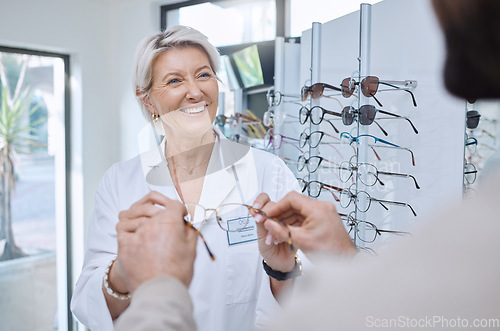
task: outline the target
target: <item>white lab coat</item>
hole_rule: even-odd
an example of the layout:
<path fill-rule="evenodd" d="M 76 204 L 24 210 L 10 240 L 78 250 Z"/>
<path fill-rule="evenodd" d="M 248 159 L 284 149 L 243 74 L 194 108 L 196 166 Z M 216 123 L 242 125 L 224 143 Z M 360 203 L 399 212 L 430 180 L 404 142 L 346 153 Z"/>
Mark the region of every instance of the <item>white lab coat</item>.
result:
<path fill-rule="evenodd" d="M 216 331 L 253 330 L 255 325 L 262 325 L 277 307 L 269 287 L 269 280 L 264 272 L 256 241 L 229 245 L 228 234 L 220 229 L 215 220 L 213 217 L 200 229 L 217 260 L 211 261 L 200 239 L 198 243 L 197 252 L 194 268 L 194 276 L 189 290 L 194 306 L 194 315 L 198 330 Z M 113 165 L 105 174 L 97 189 L 94 210 L 89 226 L 87 248 L 83 268 L 71 300 L 71 310 L 80 321 L 94 331 L 114 329 L 102 290 L 102 281 L 107 265 L 117 254 L 116 226 L 119 212 L 126 209 L 153 189 L 170 198 L 180 200 L 166 167 L 162 166 L 160 153 L 156 150 L 144 153 L 130 160 Z M 226 139 L 218 132 L 219 137 L 213 149 L 199 204 L 207 208 L 214 208 L 223 203 L 233 202 L 251 204 L 259 193 L 266 192 L 274 202 L 290 191 L 299 189 L 296 178 L 280 159 L 269 153 L 237 144 Z M 233 211 L 235 219 L 246 212 L 246 207 Z"/>

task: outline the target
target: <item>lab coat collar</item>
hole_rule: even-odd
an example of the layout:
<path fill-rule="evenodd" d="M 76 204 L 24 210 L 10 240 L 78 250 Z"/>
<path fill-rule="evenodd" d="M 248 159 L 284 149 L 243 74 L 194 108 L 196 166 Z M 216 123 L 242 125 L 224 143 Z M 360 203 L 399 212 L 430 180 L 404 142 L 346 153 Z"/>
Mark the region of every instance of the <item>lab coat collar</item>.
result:
<path fill-rule="evenodd" d="M 216 207 L 226 198 L 235 187 L 238 170 L 243 168 L 247 157 L 250 151 L 250 147 L 228 140 L 218 128 L 214 126 L 214 131 L 218 137 L 215 144 L 207 170 L 203 187 L 202 195 L 200 197 L 199 203 L 208 208 Z M 169 171 L 164 157 L 165 143 L 164 138 L 158 148 L 141 154 L 141 161 L 146 180 L 150 186 L 158 187 L 167 186 L 175 192 L 174 184 Z M 242 191 L 239 196 L 243 196 Z"/>

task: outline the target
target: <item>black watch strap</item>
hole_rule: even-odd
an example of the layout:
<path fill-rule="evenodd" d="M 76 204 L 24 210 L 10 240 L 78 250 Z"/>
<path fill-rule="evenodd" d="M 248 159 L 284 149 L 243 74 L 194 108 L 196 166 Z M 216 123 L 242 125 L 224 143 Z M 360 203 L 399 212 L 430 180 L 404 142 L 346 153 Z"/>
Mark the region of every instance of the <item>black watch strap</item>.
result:
<path fill-rule="evenodd" d="M 289 272 L 283 272 L 274 270 L 266 264 L 265 260 L 261 261 L 263 262 L 263 267 L 268 276 L 269 276 L 279 281 L 282 281 L 294 278 L 301 276 L 302 272 L 302 266 L 301 262 L 298 257 L 299 256 L 295 256 L 295 265 L 293 269 Z"/>

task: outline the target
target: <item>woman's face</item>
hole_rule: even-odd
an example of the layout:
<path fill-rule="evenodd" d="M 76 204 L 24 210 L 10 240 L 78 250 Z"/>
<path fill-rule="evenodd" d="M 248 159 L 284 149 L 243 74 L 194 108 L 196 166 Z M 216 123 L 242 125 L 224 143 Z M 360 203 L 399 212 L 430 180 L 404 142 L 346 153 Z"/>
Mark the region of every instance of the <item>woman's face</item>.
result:
<path fill-rule="evenodd" d="M 177 135 L 202 135 L 209 131 L 216 116 L 218 104 L 218 84 L 215 74 L 212 70 L 207 56 L 202 50 L 194 46 L 189 46 L 182 48 L 175 48 L 167 51 L 158 56 L 153 66 L 153 86 L 145 105 L 150 111 L 160 115 L 166 129 Z"/>

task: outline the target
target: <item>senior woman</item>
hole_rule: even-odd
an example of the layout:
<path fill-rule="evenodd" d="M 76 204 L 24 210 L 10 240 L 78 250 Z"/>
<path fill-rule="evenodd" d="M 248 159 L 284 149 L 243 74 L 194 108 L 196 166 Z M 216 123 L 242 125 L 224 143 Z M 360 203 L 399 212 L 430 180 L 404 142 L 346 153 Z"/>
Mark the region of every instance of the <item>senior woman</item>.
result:
<path fill-rule="evenodd" d="M 268 245 L 269 256 L 264 256 L 270 268 L 282 272 L 290 271 L 294 265 L 293 254 L 284 248 L 285 244 L 270 245 L 272 238 L 256 231 L 254 221 L 249 215 L 249 209 L 241 204 L 251 205 L 258 194 L 265 191 L 274 202 L 280 199 L 289 191 L 298 189 L 297 181 L 291 171 L 274 155 L 228 141 L 213 125 L 218 105 L 218 83 L 216 74 L 219 67 L 219 54 L 201 33 L 191 28 L 178 26 L 146 38 L 138 46 L 133 74 L 134 89 L 145 116 L 157 128 L 162 128 L 164 137 L 158 149 L 143 153 L 130 160 L 113 165 L 105 174 L 97 190 L 94 211 L 89 225 L 87 249 L 83 269 L 76 286 L 71 305 L 72 311 L 79 320 L 92 330 L 113 330 L 113 322 L 129 305 L 127 273 L 120 264 L 120 232 L 133 231 L 160 211 L 165 197 L 183 202 L 214 255 L 215 262 L 204 251 L 203 242 L 199 240 L 190 292 L 193 299 L 195 320 L 199 330 L 251 330 L 265 320 L 265 316 L 276 303 L 273 295 L 278 292 L 282 283 L 268 277 L 263 270 L 262 258 L 256 245 Z M 245 232 L 225 232 L 220 228 L 233 229 L 244 223 Z M 215 219 L 216 208 L 220 219 Z"/>

